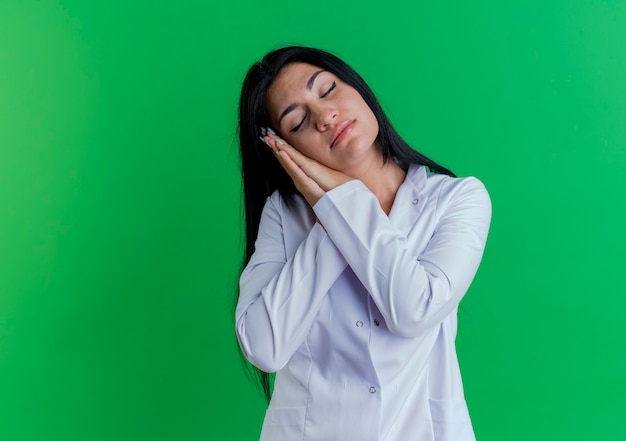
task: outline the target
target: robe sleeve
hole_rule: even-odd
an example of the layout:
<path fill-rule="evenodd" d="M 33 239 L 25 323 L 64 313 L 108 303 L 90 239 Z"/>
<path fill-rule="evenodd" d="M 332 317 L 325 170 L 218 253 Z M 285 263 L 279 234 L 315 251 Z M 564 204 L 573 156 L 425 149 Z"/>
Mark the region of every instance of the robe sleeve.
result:
<path fill-rule="evenodd" d="M 390 331 L 399 336 L 406 337 L 416 336 L 443 319 L 455 309 L 472 282 L 482 257 L 491 218 L 491 205 L 487 190 L 477 178 L 446 178 L 437 195 L 436 226 L 433 232 L 422 224 L 425 220 L 418 218 L 410 234 L 432 234 L 426 247 L 418 253 L 407 247 L 407 238 L 390 220 L 382 210 L 376 197 L 359 181 L 351 181 L 326 193 L 314 207 L 314 211 L 325 227 L 330 238 L 367 290 L 383 316 Z"/>
<path fill-rule="evenodd" d="M 240 276 L 240 292 L 236 310 L 236 334 L 244 355 L 254 365 L 267 372 L 273 372 L 281 369 L 301 345 L 313 323 L 323 300 L 332 285 L 346 267 L 346 262 L 322 227 L 311 219 L 306 220 L 306 214 L 312 214 L 308 206 L 288 206 L 276 192 L 267 201 L 262 214 L 254 253 Z M 299 244 L 293 246 L 294 251 L 290 251 L 289 242 L 302 240 Z"/>

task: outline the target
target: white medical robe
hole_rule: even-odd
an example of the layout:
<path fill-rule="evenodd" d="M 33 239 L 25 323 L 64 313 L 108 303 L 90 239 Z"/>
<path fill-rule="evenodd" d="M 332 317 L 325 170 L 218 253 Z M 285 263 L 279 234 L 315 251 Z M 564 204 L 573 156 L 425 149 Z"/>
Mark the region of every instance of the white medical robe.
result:
<path fill-rule="evenodd" d="M 389 217 L 383 212 L 376 197 L 357 179 L 329 191 L 311 209 L 300 196 L 290 206 L 277 192 L 269 197 L 264 208 L 254 254 L 240 277 L 240 295 L 236 312 L 236 333 L 244 355 L 257 367 L 276 374 L 274 391 L 262 428 L 261 441 L 471 441 L 475 439 L 465 400 L 455 348 L 458 304 L 469 287 L 481 260 L 491 218 L 490 199 L 482 183 L 474 178 L 456 178 L 427 172 L 423 166 L 412 166 L 397 193 Z"/>

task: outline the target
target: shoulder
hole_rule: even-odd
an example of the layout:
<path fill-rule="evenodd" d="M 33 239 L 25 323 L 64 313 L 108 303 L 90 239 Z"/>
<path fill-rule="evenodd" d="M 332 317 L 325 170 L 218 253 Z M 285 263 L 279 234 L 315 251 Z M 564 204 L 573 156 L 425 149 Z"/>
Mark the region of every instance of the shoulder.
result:
<path fill-rule="evenodd" d="M 407 177 L 416 187 L 420 189 L 429 196 L 444 200 L 451 200 L 475 196 L 481 196 L 489 200 L 488 192 L 483 182 L 474 176 L 462 177 L 453 177 L 443 174 L 428 172 L 424 166 L 416 165 L 412 165 L 407 172 Z"/>
<path fill-rule="evenodd" d="M 284 195 L 276 189 L 271 195 L 267 197 L 265 204 L 265 208 L 286 213 L 297 213 L 307 211 L 309 206 L 305 199 L 298 194 L 288 195 Z"/>
<path fill-rule="evenodd" d="M 453 177 L 442 174 L 427 172 L 424 166 L 412 166 L 408 169 L 407 178 L 422 196 L 428 201 L 428 205 L 439 218 L 446 218 L 450 216 L 458 217 L 479 218 L 488 223 L 491 217 L 491 201 L 485 185 L 477 178 L 473 176 L 465 177 Z"/>
<path fill-rule="evenodd" d="M 276 189 L 267 199 L 263 211 L 265 216 L 269 215 L 278 217 L 283 225 L 292 223 L 309 225 L 316 220 L 312 210 L 304 198 L 298 194 L 284 196 Z"/>

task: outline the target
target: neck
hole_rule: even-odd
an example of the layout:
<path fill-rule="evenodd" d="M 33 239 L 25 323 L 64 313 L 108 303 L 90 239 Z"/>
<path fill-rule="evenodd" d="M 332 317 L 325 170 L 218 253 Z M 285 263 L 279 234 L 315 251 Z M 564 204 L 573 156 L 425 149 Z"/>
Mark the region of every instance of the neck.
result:
<path fill-rule="evenodd" d="M 360 180 L 378 199 L 382 209 L 388 215 L 394 202 L 397 191 L 405 179 L 406 173 L 393 159 L 389 159 L 384 165 L 382 162 L 382 158 L 378 161 L 372 161 L 369 166 L 361 169 L 356 173 L 351 176 Z"/>

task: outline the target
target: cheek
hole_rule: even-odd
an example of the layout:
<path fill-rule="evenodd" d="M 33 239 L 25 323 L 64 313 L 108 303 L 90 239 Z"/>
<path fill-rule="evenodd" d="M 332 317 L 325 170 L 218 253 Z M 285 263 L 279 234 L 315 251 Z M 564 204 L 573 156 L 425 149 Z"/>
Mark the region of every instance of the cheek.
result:
<path fill-rule="evenodd" d="M 376 117 L 369 107 L 366 104 L 366 108 L 368 113 L 368 118 L 369 122 L 368 126 L 372 132 L 374 132 L 377 137 L 379 130 L 379 126 L 378 121 Z"/>
<path fill-rule="evenodd" d="M 379 131 L 379 127 L 378 122 L 374 115 L 372 115 L 372 124 L 371 126 L 374 133 L 377 138 Z"/>
<path fill-rule="evenodd" d="M 287 142 L 288 144 L 299 152 L 305 154 L 303 150 L 303 146 L 307 145 L 306 142 L 301 139 L 301 137 L 297 137 L 291 136 L 288 134 L 285 136 L 279 133 L 279 136 Z"/>
<path fill-rule="evenodd" d="M 300 136 L 296 139 L 290 140 L 286 138 L 284 139 L 299 152 L 305 156 L 316 160 L 322 159 L 320 158 L 321 147 L 319 143 L 319 139 L 313 136 Z"/>

